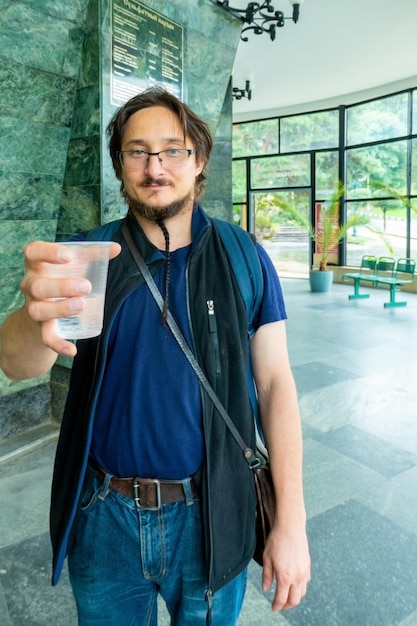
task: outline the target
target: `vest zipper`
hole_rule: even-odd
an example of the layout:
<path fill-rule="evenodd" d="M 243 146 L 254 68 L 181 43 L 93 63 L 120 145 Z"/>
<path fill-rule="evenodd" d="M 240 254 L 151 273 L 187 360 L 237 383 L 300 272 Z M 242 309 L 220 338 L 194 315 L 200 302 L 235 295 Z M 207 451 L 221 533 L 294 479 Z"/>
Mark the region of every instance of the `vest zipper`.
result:
<path fill-rule="evenodd" d="M 201 391 L 204 438 L 205 457 L 207 476 L 207 493 L 208 527 L 207 531 L 209 544 L 208 583 L 208 587 L 205 592 L 204 598 L 207 603 L 206 625 L 209 626 L 212 620 L 212 598 L 213 594 L 212 587 L 213 557 L 213 536 L 211 512 L 212 504 L 211 505 L 210 474 L 210 462 L 208 446 L 206 435 L 207 430 L 206 426 L 207 406 L 207 399 L 204 393 Z M 186 265 L 185 275 L 186 287 L 186 300 L 188 320 L 192 343 L 195 352 L 195 342 L 194 331 L 191 316 L 189 294 L 189 273 L 190 257 Z"/>
<path fill-rule="evenodd" d="M 221 365 L 219 344 L 217 328 L 217 324 L 215 314 L 214 300 L 207 300 L 206 303 L 207 303 L 208 323 L 210 338 L 213 348 L 215 364 L 216 371 L 216 375 L 221 375 Z"/>
<path fill-rule="evenodd" d="M 205 436 L 206 472 L 207 470 L 207 499 L 208 521 L 209 558 L 208 571 L 208 586 L 205 591 L 204 598 L 207 605 L 206 618 L 206 626 L 211 626 L 212 622 L 212 599 L 213 595 L 212 584 L 213 562 L 213 534 L 211 512 L 212 508 L 211 497 L 210 481 L 209 479 L 211 470 L 210 467 L 210 460 L 207 440 Z M 202 396 L 203 420 L 207 414 L 207 401 L 211 402 L 203 393 Z"/>

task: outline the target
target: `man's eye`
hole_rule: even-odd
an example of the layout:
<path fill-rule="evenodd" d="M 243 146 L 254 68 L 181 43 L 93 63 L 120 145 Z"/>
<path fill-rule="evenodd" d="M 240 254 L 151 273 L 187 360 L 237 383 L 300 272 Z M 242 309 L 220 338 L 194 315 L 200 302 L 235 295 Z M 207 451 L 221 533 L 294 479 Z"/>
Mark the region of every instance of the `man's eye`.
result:
<path fill-rule="evenodd" d="M 166 153 L 170 156 L 178 156 L 181 152 L 181 150 L 179 149 L 174 148 L 166 150 Z"/>
<path fill-rule="evenodd" d="M 146 155 L 147 154 L 145 151 L 141 150 L 137 149 L 139 150 L 132 150 L 130 153 L 133 157 L 138 158 L 140 158 Z"/>

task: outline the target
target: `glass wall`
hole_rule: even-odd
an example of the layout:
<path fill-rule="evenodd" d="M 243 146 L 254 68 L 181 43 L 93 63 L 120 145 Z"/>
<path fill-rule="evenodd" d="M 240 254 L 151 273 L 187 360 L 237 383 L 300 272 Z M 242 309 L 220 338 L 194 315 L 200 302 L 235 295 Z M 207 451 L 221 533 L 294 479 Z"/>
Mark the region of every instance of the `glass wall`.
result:
<path fill-rule="evenodd" d="M 301 223 L 295 224 L 278 209 L 285 203 L 307 212 L 312 222 L 315 203 L 324 202 L 330 198 L 340 180 L 346 189 L 341 211 L 342 221 L 355 213 L 367 215 L 368 225 L 351 230 L 339 250 L 339 264 L 357 266 L 363 254 L 386 255 L 417 258 L 417 89 L 409 89 L 402 92 L 352 105 L 321 111 L 235 124 L 233 130 L 233 197 L 235 209 L 235 220 L 245 226 L 250 224 L 264 245 L 272 249 L 274 260 L 281 272 L 288 268 L 289 260 L 294 255 L 298 269 L 311 265 L 313 253 L 304 223 L 304 238 L 300 234 Z M 287 255 L 292 245 L 296 251 Z"/>
<path fill-rule="evenodd" d="M 338 143 L 338 112 L 334 110 L 281 118 L 280 123 L 280 149 L 282 153 L 289 152 L 311 150 L 325 148 L 337 147 Z"/>
<path fill-rule="evenodd" d="M 352 106 L 347 109 L 347 145 L 360 144 L 377 141 L 406 136 L 408 132 L 408 93 L 402 93 L 396 95 Z"/>
<path fill-rule="evenodd" d="M 295 155 L 279 156 L 257 159 L 252 159 L 250 163 L 251 173 L 251 187 L 254 189 L 278 188 L 283 187 L 288 188 L 292 187 L 307 186 L 310 184 L 310 154 L 297 154 Z"/>
<path fill-rule="evenodd" d="M 233 157 L 246 156 L 251 156 L 267 154 L 275 154 L 278 150 L 278 119 L 269 119 L 253 122 L 237 124 L 233 126 Z"/>
<path fill-rule="evenodd" d="M 320 152 L 315 155 L 315 201 L 321 201 L 329 199 L 333 191 L 336 187 L 339 175 L 339 155 L 337 151 L 328 152 Z"/>
<path fill-rule="evenodd" d="M 309 270 L 310 246 L 307 232 L 301 228 L 297 220 L 281 209 L 283 205 L 290 203 L 296 207 L 297 211 L 308 219 L 310 203 L 310 191 L 305 189 L 293 189 L 289 191 L 253 192 L 251 200 L 255 215 L 255 230 L 258 241 L 262 243 L 280 273 L 307 276 Z"/>

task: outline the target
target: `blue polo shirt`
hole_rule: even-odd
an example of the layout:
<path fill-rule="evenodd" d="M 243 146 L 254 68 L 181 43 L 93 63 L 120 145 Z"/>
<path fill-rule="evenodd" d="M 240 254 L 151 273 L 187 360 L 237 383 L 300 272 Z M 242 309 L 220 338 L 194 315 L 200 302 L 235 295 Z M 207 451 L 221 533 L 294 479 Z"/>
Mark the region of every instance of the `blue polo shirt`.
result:
<path fill-rule="evenodd" d="M 199 384 L 194 372 L 168 328 L 161 323 L 161 313 L 146 284 L 142 284 L 126 299 L 112 325 L 109 342 L 105 373 L 95 416 L 91 455 L 98 464 L 114 475 L 121 477 L 136 476 L 177 480 L 196 473 L 204 457 L 201 398 Z M 191 249 L 192 245 L 171 252 L 169 307 L 190 346 L 191 338 L 187 319 L 185 270 L 187 259 Z M 263 248 L 257 245 L 264 276 L 265 289 L 257 326 L 287 318 L 281 288 L 274 266 Z M 163 266 L 153 277 L 162 294 L 164 290 L 165 271 Z"/>

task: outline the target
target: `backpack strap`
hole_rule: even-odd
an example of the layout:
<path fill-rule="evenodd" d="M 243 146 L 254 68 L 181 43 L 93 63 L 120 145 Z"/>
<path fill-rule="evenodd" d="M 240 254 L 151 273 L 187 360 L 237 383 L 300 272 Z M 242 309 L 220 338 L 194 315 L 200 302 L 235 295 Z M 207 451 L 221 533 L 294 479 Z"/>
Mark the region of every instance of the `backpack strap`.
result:
<path fill-rule="evenodd" d="M 255 334 L 255 322 L 263 294 L 263 274 L 258 254 L 256 250 L 256 238 L 238 226 L 216 218 L 211 218 L 212 222 L 219 234 L 228 256 L 238 286 L 246 305 L 249 326 L 248 331 L 250 339 Z M 247 385 L 255 421 L 257 435 L 263 443 L 263 435 L 259 415 L 259 410 L 250 357 L 247 375 Z"/>
<path fill-rule="evenodd" d="M 212 218 L 212 222 L 220 236 L 227 253 L 233 272 L 246 306 L 249 328 L 249 334 L 251 338 L 255 331 L 254 325 L 263 295 L 263 277 L 262 270 L 258 254 L 256 250 L 255 241 L 250 234 L 245 231 L 240 227 L 220 219 Z"/>
<path fill-rule="evenodd" d="M 91 240 L 106 241 L 111 240 L 115 233 L 120 227 L 123 221 L 122 219 L 118 219 L 113 221 L 86 231 L 82 232 L 86 240 Z"/>

